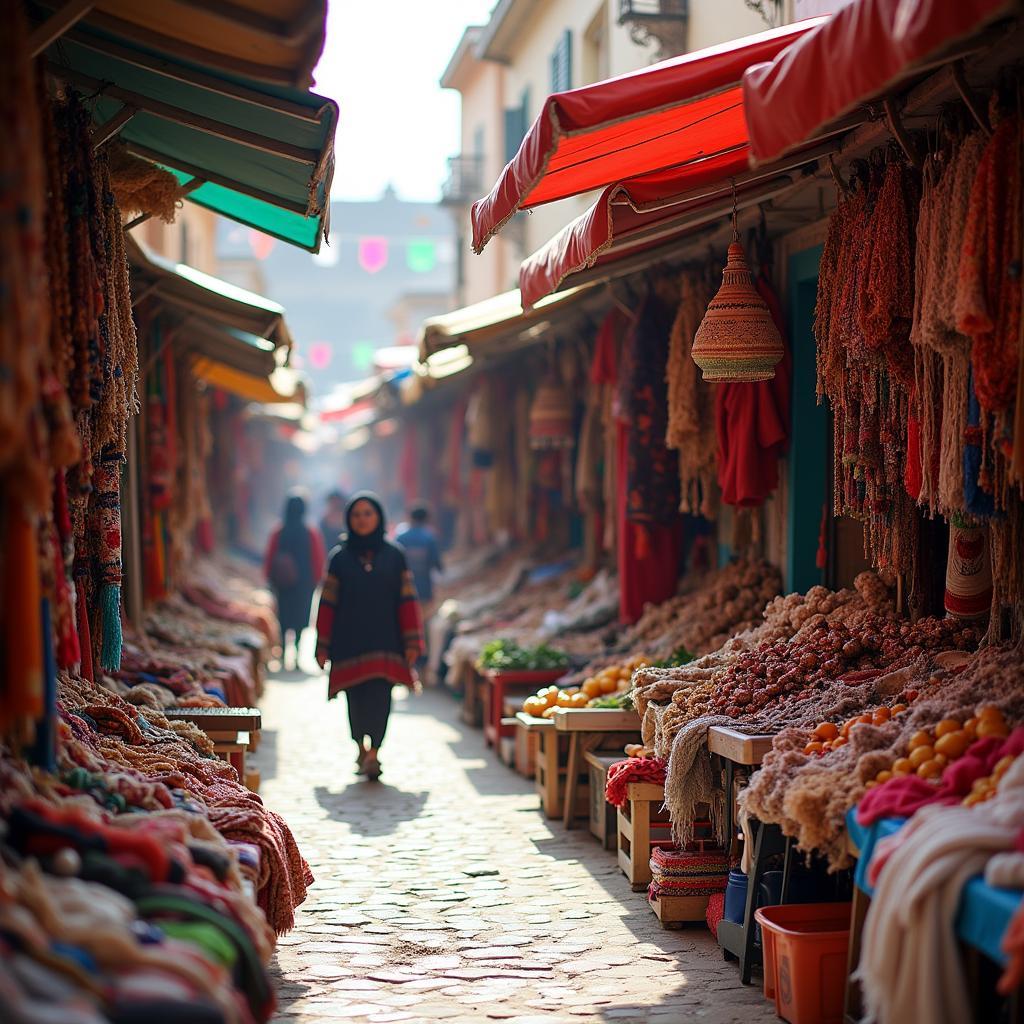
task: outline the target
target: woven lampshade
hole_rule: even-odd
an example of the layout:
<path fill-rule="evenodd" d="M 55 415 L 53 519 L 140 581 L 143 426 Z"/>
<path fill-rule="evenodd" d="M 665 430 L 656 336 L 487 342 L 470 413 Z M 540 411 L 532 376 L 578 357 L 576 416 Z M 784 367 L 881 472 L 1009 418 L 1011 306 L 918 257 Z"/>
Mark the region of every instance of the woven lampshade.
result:
<path fill-rule="evenodd" d="M 531 449 L 539 450 L 572 448 L 574 444 L 573 426 L 574 412 L 573 401 L 568 391 L 553 372 L 545 377 L 534 396 L 529 415 L 529 437 Z"/>
<path fill-rule="evenodd" d="M 730 244 L 721 287 L 711 302 L 694 338 L 691 354 L 706 381 L 726 383 L 768 380 L 774 377 L 776 364 L 782 359 L 784 352 L 782 340 L 766 304 L 755 288 L 742 246 L 738 240 Z"/>

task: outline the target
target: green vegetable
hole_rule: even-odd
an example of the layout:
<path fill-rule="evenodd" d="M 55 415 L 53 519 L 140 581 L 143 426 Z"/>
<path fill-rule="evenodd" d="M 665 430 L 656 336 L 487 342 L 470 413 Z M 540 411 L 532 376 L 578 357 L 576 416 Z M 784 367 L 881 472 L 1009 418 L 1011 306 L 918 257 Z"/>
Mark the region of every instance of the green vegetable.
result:
<path fill-rule="evenodd" d="M 695 656 L 688 651 L 685 646 L 681 646 L 674 651 L 670 657 L 662 661 L 654 663 L 652 667 L 661 668 L 674 668 L 681 667 L 695 660 Z"/>
<path fill-rule="evenodd" d="M 534 648 L 524 648 L 512 640 L 499 639 L 485 645 L 478 660 L 478 668 L 500 671 L 543 671 L 568 668 L 569 663 L 568 655 L 545 644 Z"/>
<path fill-rule="evenodd" d="M 622 695 L 608 696 L 597 698 L 591 702 L 590 707 L 604 709 L 614 709 L 631 710 L 634 706 L 630 692 Z"/>

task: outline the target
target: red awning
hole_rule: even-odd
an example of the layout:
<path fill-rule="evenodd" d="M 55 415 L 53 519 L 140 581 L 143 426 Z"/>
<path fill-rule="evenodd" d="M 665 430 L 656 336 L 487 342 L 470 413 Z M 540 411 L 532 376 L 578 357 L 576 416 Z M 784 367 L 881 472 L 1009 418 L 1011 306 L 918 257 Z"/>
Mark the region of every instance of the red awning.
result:
<path fill-rule="evenodd" d="M 802 174 L 801 168 L 826 153 L 831 147 L 828 143 L 805 149 L 790 158 L 751 172 L 746 165 L 748 149 L 744 147 L 740 164 L 729 154 L 708 160 L 701 165 L 703 174 L 675 170 L 645 176 L 606 188 L 596 203 L 520 264 L 519 284 L 523 309 L 530 309 L 538 300 L 557 290 L 571 276 L 592 266 L 609 264 L 654 247 L 671 238 L 681 238 L 729 215 L 733 204 L 733 183 L 736 190 L 735 199 L 738 209 L 762 202 L 790 189 Z"/>
<path fill-rule="evenodd" d="M 822 23 L 822 19 L 814 19 L 677 57 L 619 77 L 549 96 L 513 160 L 507 165 L 489 195 L 475 203 L 472 210 L 473 246 L 477 253 L 516 211 L 579 194 L 639 176 L 672 169 L 682 183 L 688 174 L 696 184 L 707 175 L 704 166 L 709 160 L 722 161 L 738 168 L 747 167 L 747 139 L 740 83 L 743 72 L 752 64 L 770 61 L 793 41 Z M 717 165 L 717 174 L 729 173 Z"/>
<path fill-rule="evenodd" d="M 948 57 L 953 46 L 1017 6 L 1012 0 L 854 0 L 765 63 L 747 68 L 742 79 L 743 102 L 753 157 L 759 162 L 773 159 L 818 133 L 820 129 L 860 104 L 879 96 L 903 77 L 920 71 L 933 61 Z"/>

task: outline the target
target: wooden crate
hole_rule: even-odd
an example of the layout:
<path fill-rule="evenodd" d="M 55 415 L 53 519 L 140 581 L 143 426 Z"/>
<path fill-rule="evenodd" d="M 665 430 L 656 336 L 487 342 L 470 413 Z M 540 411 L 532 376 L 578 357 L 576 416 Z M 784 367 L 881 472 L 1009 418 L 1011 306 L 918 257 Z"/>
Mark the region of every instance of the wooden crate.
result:
<path fill-rule="evenodd" d="M 607 850 L 615 850 L 617 841 L 617 810 L 605 800 L 605 793 L 608 770 L 611 765 L 625 759 L 623 755 L 603 754 L 588 750 L 585 756 L 589 774 L 589 791 L 590 831 Z"/>
<path fill-rule="evenodd" d="M 497 749 L 502 762 L 510 768 L 514 768 L 515 763 L 516 745 L 515 734 L 517 722 L 515 718 L 503 718 L 502 723 L 503 729 L 507 729 L 510 735 L 502 736 L 499 740 Z"/>
<path fill-rule="evenodd" d="M 535 778 L 538 746 L 538 730 L 531 727 L 530 723 L 543 720 L 535 719 L 523 712 L 518 712 L 515 717 L 516 721 L 515 736 L 515 770 L 528 778 Z"/>
<path fill-rule="evenodd" d="M 569 750 L 569 740 L 565 734 L 557 732 L 553 727 L 538 732 L 538 748 L 535 766 L 535 784 L 544 814 L 549 818 L 557 818 L 563 815 Z M 588 796 L 584 787 L 588 778 L 583 775 L 577 784 L 574 802 L 574 815 L 585 818 L 589 816 Z"/>
<path fill-rule="evenodd" d="M 671 827 L 667 812 L 661 809 L 664 799 L 664 786 L 648 783 L 630 783 L 627 787 L 627 803 L 617 811 L 617 856 L 620 867 L 635 891 L 643 891 L 651 881 L 650 861 L 651 851 L 654 845 L 669 845 L 671 841 Z"/>
<path fill-rule="evenodd" d="M 482 678 L 474 669 L 467 677 L 464 689 L 461 713 L 462 720 L 468 725 L 475 728 L 481 728 L 483 724 L 483 698 L 482 694 L 483 682 Z"/>
<path fill-rule="evenodd" d="M 710 896 L 680 896 L 664 895 L 658 896 L 650 895 L 649 904 L 664 928 L 669 929 L 682 927 L 686 924 L 705 921 Z"/>

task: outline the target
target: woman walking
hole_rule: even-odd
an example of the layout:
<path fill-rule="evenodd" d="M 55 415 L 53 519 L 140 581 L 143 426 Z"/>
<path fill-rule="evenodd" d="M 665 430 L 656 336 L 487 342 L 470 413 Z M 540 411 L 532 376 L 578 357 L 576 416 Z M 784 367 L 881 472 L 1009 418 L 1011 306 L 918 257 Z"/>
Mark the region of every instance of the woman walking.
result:
<path fill-rule="evenodd" d="M 393 684 L 419 688 L 413 669 L 423 650 L 422 623 L 415 587 L 402 550 L 385 539 L 385 513 L 377 496 L 363 492 L 353 497 L 346 510 L 347 535 L 331 554 L 317 617 L 317 662 L 322 668 L 330 661 L 328 699 L 345 690 L 352 737 L 358 745 L 357 770 L 374 781 L 382 774 L 378 754 L 388 725 Z"/>
<path fill-rule="evenodd" d="M 312 600 L 316 586 L 322 575 L 325 559 L 324 544 L 318 531 L 309 527 L 305 522 L 306 506 L 305 499 L 298 495 L 291 495 L 286 500 L 283 522 L 271 535 L 265 558 L 265 576 L 275 596 L 281 636 L 282 652 L 282 667 L 288 670 L 289 633 L 293 636 L 294 655 L 291 668 L 297 667 L 299 646 L 303 631 L 309 626 Z"/>

